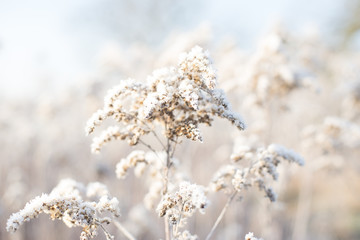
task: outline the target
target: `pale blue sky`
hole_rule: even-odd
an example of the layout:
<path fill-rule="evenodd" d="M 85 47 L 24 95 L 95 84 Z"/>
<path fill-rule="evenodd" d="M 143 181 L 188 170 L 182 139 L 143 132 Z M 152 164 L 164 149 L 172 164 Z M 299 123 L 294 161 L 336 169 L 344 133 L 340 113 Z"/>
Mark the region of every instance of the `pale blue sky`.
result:
<path fill-rule="evenodd" d="M 343 1 L 339 0 L 308 0 L 304 1 L 286 0 L 255 0 L 251 1 L 239 0 L 202 0 L 194 1 L 188 0 L 176 1 L 164 0 L 160 1 L 140 0 L 117 1 L 113 0 L 67 0 L 57 1 L 35 0 L 0 1 L 0 95 L 20 97 L 33 95 L 38 92 L 41 86 L 54 87 L 64 87 L 79 79 L 81 75 L 91 72 L 94 67 L 96 54 L 106 42 L 117 41 L 125 45 L 136 40 L 157 44 L 172 30 L 179 29 L 184 31 L 193 29 L 203 22 L 209 23 L 213 28 L 214 35 L 220 37 L 227 35 L 233 36 L 243 48 L 252 47 L 258 38 L 276 21 L 281 21 L 294 31 L 298 31 L 305 25 L 316 24 L 321 31 L 328 32 L 332 27 L 332 23 L 339 16 Z M 159 3 L 155 7 L 151 4 L 155 2 Z"/>

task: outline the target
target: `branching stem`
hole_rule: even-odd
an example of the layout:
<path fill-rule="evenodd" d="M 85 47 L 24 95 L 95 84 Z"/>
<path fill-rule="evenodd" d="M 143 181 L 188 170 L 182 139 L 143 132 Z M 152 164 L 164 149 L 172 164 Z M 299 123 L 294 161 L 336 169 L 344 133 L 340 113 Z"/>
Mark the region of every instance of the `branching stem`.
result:
<path fill-rule="evenodd" d="M 104 225 L 100 224 L 99 225 L 102 229 L 105 235 L 107 240 L 112 240 L 115 238 L 102 226 Z"/>
<path fill-rule="evenodd" d="M 150 150 L 155 153 L 156 153 L 155 149 L 152 148 L 152 146 L 144 142 L 143 140 L 139 139 L 139 142 L 145 146 Z"/>
<path fill-rule="evenodd" d="M 167 137 L 167 142 L 166 149 L 163 150 L 166 150 L 166 161 L 164 169 L 164 174 L 163 176 L 164 180 L 164 184 L 162 194 L 163 196 L 167 194 L 168 186 L 168 178 L 170 163 L 170 153 L 171 145 L 169 137 Z M 165 228 L 165 236 L 166 240 L 170 240 L 170 231 L 169 220 L 166 214 L 164 218 Z M 167 133 L 168 129 L 168 126 L 166 120 L 165 122 L 165 130 Z"/>
<path fill-rule="evenodd" d="M 208 235 L 207 234 L 206 240 L 210 240 L 211 237 L 217 227 L 221 221 L 230 205 L 232 201 L 235 197 L 237 195 L 237 191 L 235 190 L 229 197 L 220 214 L 214 224 L 211 230 Z"/>
<path fill-rule="evenodd" d="M 128 238 L 126 239 L 132 240 L 136 240 L 136 238 L 129 232 L 127 230 L 120 222 L 113 220 L 115 221 L 113 221 L 115 225 L 124 236 Z"/>

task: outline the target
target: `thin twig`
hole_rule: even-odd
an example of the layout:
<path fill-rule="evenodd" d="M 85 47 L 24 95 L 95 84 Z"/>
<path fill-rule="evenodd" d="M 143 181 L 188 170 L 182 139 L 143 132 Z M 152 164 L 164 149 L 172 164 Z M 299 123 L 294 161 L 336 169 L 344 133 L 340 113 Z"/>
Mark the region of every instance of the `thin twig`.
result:
<path fill-rule="evenodd" d="M 142 144 L 154 153 L 161 162 L 161 157 L 160 157 L 158 152 L 154 149 L 153 150 L 152 146 L 144 142 L 143 140 L 139 139 L 139 142 Z"/>
<path fill-rule="evenodd" d="M 168 172 L 168 168 L 166 165 L 164 172 L 164 188 L 162 192 L 163 195 L 165 195 L 167 191 L 167 186 L 168 176 L 167 178 Z M 170 240 L 170 236 L 169 225 L 167 216 L 165 216 L 164 220 L 165 228 L 165 232 L 166 240 Z M 160 161 L 161 159 L 157 152 L 148 144 L 141 140 L 139 140 L 139 142 L 148 148 L 157 155 Z"/>
<path fill-rule="evenodd" d="M 164 183 L 162 194 L 163 196 L 167 193 L 168 187 L 168 179 L 169 169 L 171 165 L 170 154 L 171 146 L 170 139 L 171 138 L 167 137 L 167 142 L 166 149 L 164 149 L 166 152 L 166 162 L 164 163 L 165 167 L 164 166 L 164 171 L 163 175 Z M 167 132 L 168 128 L 167 123 L 165 120 L 165 129 Z"/>
<path fill-rule="evenodd" d="M 228 199 L 221 212 L 217 219 L 208 235 L 207 234 L 206 240 L 209 240 L 214 232 L 216 228 L 224 216 L 233 199 L 234 199 L 237 193 L 237 191 L 234 191 L 230 196 Z"/>
<path fill-rule="evenodd" d="M 138 118 L 136 118 L 136 119 L 146 126 L 149 130 L 155 137 L 163 148 L 165 148 L 165 146 L 162 142 L 158 135 L 157 136 L 156 131 L 153 130 L 147 123 L 142 120 Z"/>
<path fill-rule="evenodd" d="M 113 221 L 115 225 L 126 238 L 127 236 L 127 239 L 132 240 L 136 240 L 136 238 L 129 232 L 123 227 L 121 223 L 117 221 Z"/>
<path fill-rule="evenodd" d="M 165 234 L 166 240 L 170 240 L 170 232 L 169 225 L 169 221 L 167 216 L 164 217 L 165 229 Z"/>
<path fill-rule="evenodd" d="M 177 224 L 176 225 L 175 230 L 173 226 L 173 236 L 177 237 L 179 228 L 179 226 L 181 223 L 182 218 L 183 216 L 182 211 L 183 213 L 185 203 L 183 203 L 181 207 L 179 219 Z"/>
<path fill-rule="evenodd" d="M 152 147 L 152 146 L 144 142 L 143 140 L 139 139 L 139 142 L 148 148 L 153 152 L 156 154 L 155 148 L 154 150 Z"/>
<path fill-rule="evenodd" d="M 155 137 L 164 149 L 164 147 L 165 147 L 161 140 L 154 130 L 151 131 Z"/>
<path fill-rule="evenodd" d="M 301 185 L 299 191 L 298 204 L 297 211 L 295 217 L 295 221 L 293 229 L 293 235 L 292 239 L 296 240 L 303 239 L 307 239 L 308 226 L 310 215 L 310 214 L 313 195 L 312 189 L 313 190 L 312 182 L 313 178 L 312 171 L 305 171 L 305 175 L 302 178 Z"/>
<path fill-rule="evenodd" d="M 171 146 L 170 140 L 171 139 L 167 138 L 167 147 L 166 152 L 167 154 L 166 167 L 169 168 L 171 164 L 171 154 L 170 156 Z"/>
<path fill-rule="evenodd" d="M 167 153 L 166 162 L 165 164 L 163 176 L 164 184 L 162 192 L 162 196 L 163 196 L 167 193 L 168 177 L 169 167 L 170 141 L 169 137 L 167 137 L 167 145 L 165 150 L 165 146 L 164 149 L 165 151 L 166 149 L 166 155 Z M 170 236 L 169 219 L 168 219 L 167 215 L 165 215 L 164 220 L 165 234 L 165 238 L 166 240 L 170 240 L 171 237 Z M 167 127 L 167 123 L 165 120 L 165 129 L 166 133 L 168 129 Z"/>
<path fill-rule="evenodd" d="M 172 153 L 171 152 L 171 157 L 172 159 L 175 153 L 176 147 L 178 143 L 178 135 L 175 140 L 175 142 Z"/>
<path fill-rule="evenodd" d="M 164 179 L 163 193 L 163 197 L 167 192 L 168 188 L 168 181 L 169 169 L 171 166 L 170 153 L 171 145 L 170 140 L 171 139 L 167 138 L 167 142 L 166 155 L 166 162 L 165 164 L 163 177 Z"/>
<path fill-rule="evenodd" d="M 115 238 L 102 226 L 104 225 L 100 224 L 99 225 L 102 229 L 105 235 L 107 240 L 112 240 Z"/>

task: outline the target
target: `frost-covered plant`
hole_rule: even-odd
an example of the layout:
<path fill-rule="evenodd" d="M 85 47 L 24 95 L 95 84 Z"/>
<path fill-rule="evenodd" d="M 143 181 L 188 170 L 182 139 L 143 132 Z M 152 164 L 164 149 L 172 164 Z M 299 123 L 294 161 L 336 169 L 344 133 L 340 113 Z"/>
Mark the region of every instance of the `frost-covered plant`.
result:
<path fill-rule="evenodd" d="M 23 209 L 16 213 L 12 214 L 8 220 L 6 229 L 9 231 L 14 232 L 25 222 L 37 217 L 42 213 L 48 214 L 52 220 L 56 219 L 61 220 L 69 227 L 82 227 L 80 239 L 83 240 L 96 237 L 99 226 L 103 230 L 108 240 L 113 238 L 105 229 L 103 225 L 111 223 L 111 218 L 107 217 L 101 217 L 101 214 L 105 213 L 109 213 L 114 217 L 120 216 L 119 202 L 117 198 L 110 196 L 106 186 L 97 182 L 91 183 L 86 187 L 80 183 L 70 179 L 64 179 L 51 192 L 50 194 L 43 194 L 28 202 Z M 87 201 L 83 199 L 82 194 L 90 198 L 97 198 L 97 201 Z"/>
<path fill-rule="evenodd" d="M 208 54 L 199 47 L 195 47 L 187 54 L 181 55 L 179 63 L 177 67 L 165 68 L 154 71 L 152 75 L 148 77 L 146 83 L 138 82 L 132 79 L 125 80 L 121 81 L 119 85 L 110 90 L 105 98 L 104 107 L 95 113 L 89 120 L 86 127 L 86 133 L 91 134 L 97 126 L 101 124 L 106 118 L 112 118 L 118 122 L 126 126 L 123 128 L 111 126 L 98 137 L 94 139 L 92 150 L 97 153 L 106 142 L 116 139 L 127 140 L 130 145 L 135 145 L 142 141 L 141 136 L 151 133 L 155 134 L 154 127 L 158 124 L 162 126 L 167 140 L 171 143 L 176 143 L 179 136 L 184 136 L 193 140 L 202 140 L 199 128 L 200 124 L 211 125 L 214 116 L 218 116 L 229 120 L 237 127 L 242 130 L 245 128 L 244 122 L 240 116 L 232 111 L 223 91 L 217 88 L 216 74 Z"/>
<path fill-rule="evenodd" d="M 146 197 L 145 202 L 160 195 L 162 199 L 158 207 L 159 215 L 165 217 L 165 224 L 166 238 L 170 240 L 170 235 L 175 239 L 184 238 L 185 233 L 181 234 L 178 230 L 184 220 L 191 215 L 194 209 L 203 209 L 206 205 L 205 195 L 201 195 L 200 186 L 181 181 L 176 182 L 173 178 L 169 182 L 169 170 L 174 168 L 176 162 L 174 156 L 176 145 L 180 143 L 179 137 L 184 136 L 189 139 L 202 142 L 202 138 L 199 128 L 199 124 L 211 125 L 214 117 L 217 116 L 228 120 L 241 130 L 245 128 L 244 120 L 238 114 L 232 111 L 223 91 L 217 88 L 216 72 L 212 66 L 209 54 L 197 45 L 189 53 L 185 53 L 180 56 L 178 66 L 156 70 L 144 83 L 130 79 L 121 81 L 119 85 L 110 90 L 105 98 L 104 107 L 96 112 L 89 120 L 86 127 L 86 133 L 91 134 L 106 118 L 111 118 L 118 122 L 120 126 L 111 126 L 101 133 L 100 137 L 95 137 L 92 146 L 92 152 L 99 152 L 104 144 L 113 140 L 126 140 L 131 145 L 143 144 L 153 153 L 149 159 L 149 154 L 142 151 L 133 151 L 127 158 L 123 159 L 117 164 L 116 173 L 119 178 L 123 178 L 130 167 L 134 167 L 136 175 L 141 175 L 145 170 L 146 166 L 150 167 L 152 182 L 150 190 Z M 157 142 L 162 148 L 160 152 L 155 150 L 153 144 L 148 144 L 142 137 L 150 133 L 154 135 Z M 177 192 L 171 193 L 170 189 L 176 189 L 176 185 L 181 189 Z M 162 128 L 162 134 L 158 135 L 157 128 Z M 194 197 L 202 197 L 202 203 L 196 202 L 201 200 Z M 169 233 L 169 225 L 173 232 Z M 148 206 L 154 205 L 148 202 Z"/>
<path fill-rule="evenodd" d="M 288 95 L 293 90 L 300 87 L 312 87 L 311 79 L 309 73 L 294 63 L 291 49 L 293 48 L 289 42 L 289 37 L 287 32 L 278 29 L 273 31 L 263 38 L 257 50 L 251 58 L 245 70 L 245 81 L 249 88 L 250 92 L 254 94 L 258 104 L 266 105 L 273 98 L 282 97 Z"/>
<path fill-rule="evenodd" d="M 225 165 L 216 172 L 210 184 L 210 189 L 216 192 L 222 190 L 229 194 L 228 200 L 209 234 L 206 239 L 208 240 L 220 222 L 231 203 L 239 194 L 243 194 L 244 190 L 254 186 L 257 186 L 259 190 L 264 192 L 265 197 L 268 197 L 272 202 L 276 201 L 277 196 L 273 189 L 267 185 L 268 179 L 278 180 L 278 173 L 277 168 L 281 161 L 286 161 L 300 165 L 304 165 L 304 159 L 297 153 L 280 145 L 272 144 L 265 148 L 252 148 L 248 146 L 240 146 L 236 149 L 237 151 L 231 156 L 232 164 Z M 240 164 L 247 161 L 248 167 Z"/>
<path fill-rule="evenodd" d="M 204 214 L 204 209 L 207 205 L 208 201 L 203 187 L 195 184 L 191 184 L 188 182 L 181 182 L 179 186 L 179 190 L 175 192 L 170 194 L 166 194 L 162 199 L 157 208 L 157 213 L 158 211 L 160 217 L 167 216 L 171 224 L 173 232 L 172 235 L 174 239 L 183 239 L 180 237 L 184 235 L 179 232 L 180 228 L 184 227 L 187 218 L 192 216 L 195 211 L 198 210 Z"/>
<path fill-rule="evenodd" d="M 243 110 L 248 113 L 248 119 L 251 119 L 251 123 L 245 134 L 241 134 L 238 138 L 243 138 L 256 137 L 260 146 L 271 144 L 278 133 L 275 129 L 281 123 L 283 118 L 287 117 L 296 105 L 291 104 L 289 98 L 297 92 L 303 90 L 316 89 L 315 73 L 307 67 L 300 63 L 300 52 L 297 51 L 300 40 L 291 38 L 291 35 L 286 31 L 276 28 L 262 38 L 260 43 L 256 50 L 243 65 L 243 71 L 238 74 L 241 81 L 232 81 L 238 85 L 236 87 L 238 92 L 243 92 L 244 96 L 239 102 L 242 106 Z"/>
<path fill-rule="evenodd" d="M 245 235 L 245 240 L 262 240 L 262 238 L 257 238 L 253 236 L 255 235 L 251 232 L 249 232 L 249 233 Z"/>
<path fill-rule="evenodd" d="M 324 119 L 322 124 L 318 126 L 312 125 L 306 127 L 303 131 L 303 143 L 305 147 L 310 148 L 316 147 L 324 152 L 334 151 L 342 147 L 353 148 L 358 148 L 360 145 L 360 126 L 355 123 L 339 117 L 329 116 Z"/>
<path fill-rule="evenodd" d="M 233 163 L 230 165 L 226 165 L 217 172 L 215 174 L 211 183 L 211 188 L 215 191 L 224 190 L 235 194 L 240 193 L 252 186 L 257 186 L 259 190 L 264 192 L 266 197 L 267 197 L 272 201 L 276 201 L 276 195 L 271 187 L 266 186 L 267 176 L 274 180 L 278 180 L 278 175 L 277 168 L 281 161 L 287 160 L 286 161 L 295 163 L 299 165 L 303 165 L 304 161 L 302 157 L 293 151 L 286 148 L 280 145 L 272 144 L 265 148 L 253 149 L 247 146 L 239 147 L 238 151 L 231 156 Z M 240 163 L 247 160 L 250 161 L 249 167 L 240 166 Z"/>
<path fill-rule="evenodd" d="M 91 148 L 93 153 L 99 153 L 105 144 L 114 140 L 126 140 L 130 146 L 141 145 L 150 151 L 136 150 L 120 160 L 116 166 L 116 176 L 121 179 L 125 178 L 132 167 L 136 177 L 145 177 L 149 190 L 144 199 L 145 206 L 156 211 L 160 217 L 164 218 L 166 240 L 193 240 L 198 238 L 185 228 L 187 220 L 197 211 L 203 213 L 209 202 L 206 194 L 209 188 L 193 183 L 181 173 L 178 166 L 182 163 L 174 157 L 177 144 L 181 143 L 182 137 L 195 141 L 203 141 L 199 126 L 204 125 L 211 126 L 215 117 L 226 119 L 240 130 L 245 130 L 245 125 L 240 115 L 233 111 L 223 91 L 217 87 L 217 77 L 208 52 L 197 46 L 189 52 L 181 55 L 177 66 L 156 70 L 143 82 L 138 82 L 132 79 L 123 80 L 109 91 L 104 101 L 104 107 L 93 114 L 86 124 L 86 133 L 91 134 L 107 119 L 112 119 L 117 123 L 107 128 L 98 137 L 94 137 Z M 80 226 L 84 228 L 80 239 L 94 238 L 99 227 L 103 230 L 108 238 L 113 238 L 104 228 L 102 224 L 111 222 L 110 218 L 99 218 L 100 213 L 107 211 L 115 217 L 119 215 L 117 199 L 109 197 L 106 188 L 99 184 L 92 184 L 87 187 L 87 195 L 101 195 L 97 202 L 84 201 L 80 195 L 81 187 L 76 183 L 72 183 L 71 187 L 64 191 L 58 186 L 48 195 L 43 195 L 30 202 L 23 210 L 11 216 L 8 222 L 8 231 L 15 231 L 23 222 L 35 217 L 42 212 L 49 214 L 52 219 L 60 219 L 70 226 Z M 267 184 L 267 176 L 278 179 L 277 167 L 281 160 L 303 164 L 303 159 L 292 151 L 277 145 L 259 149 L 244 148 L 232 156 L 234 164 L 217 173 L 211 185 L 216 190 L 230 188 L 232 193 L 206 239 L 210 239 L 232 200 L 238 193 L 251 186 L 256 185 L 274 202 L 276 195 Z M 113 221 L 120 231 L 129 239 L 135 239 L 119 222 Z M 242 158 L 250 161 L 249 167 L 245 166 L 241 167 L 237 164 Z M 245 239 L 255 239 L 252 234 L 248 234 Z M 152 135 L 153 139 L 150 141 L 145 135 Z"/>

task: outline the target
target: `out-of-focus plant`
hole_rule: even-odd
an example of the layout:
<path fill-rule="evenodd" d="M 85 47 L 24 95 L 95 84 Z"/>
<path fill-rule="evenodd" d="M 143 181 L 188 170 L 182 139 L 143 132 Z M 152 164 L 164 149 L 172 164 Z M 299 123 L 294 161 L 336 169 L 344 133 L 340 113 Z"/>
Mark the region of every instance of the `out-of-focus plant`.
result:
<path fill-rule="evenodd" d="M 358 33 L 359 33 L 360 29 L 360 1 L 358 0 L 348 0 L 350 1 L 345 1 L 345 6 L 343 10 L 343 14 L 341 17 L 339 26 L 338 26 L 340 30 L 338 31 L 341 33 L 342 37 L 341 42 L 342 40 L 343 46 L 349 46 L 351 42 Z"/>

